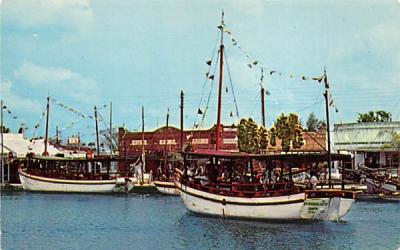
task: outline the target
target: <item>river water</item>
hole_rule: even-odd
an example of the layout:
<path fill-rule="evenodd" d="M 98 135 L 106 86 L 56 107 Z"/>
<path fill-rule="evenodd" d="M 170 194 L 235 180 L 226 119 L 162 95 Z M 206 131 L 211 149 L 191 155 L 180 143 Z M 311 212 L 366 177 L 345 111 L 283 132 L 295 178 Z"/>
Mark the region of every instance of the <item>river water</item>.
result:
<path fill-rule="evenodd" d="M 155 195 L 122 195 L 118 196 L 13 192 L 14 193 L 2 193 L 1 202 L 1 249 L 177 249 L 344 249 L 400 249 L 400 202 L 390 202 L 364 201 L 356 202 L 342 223 L 324 222 L 263 222 L 232 220 L 203 217 L 188 213 L 178 197 Z"/>

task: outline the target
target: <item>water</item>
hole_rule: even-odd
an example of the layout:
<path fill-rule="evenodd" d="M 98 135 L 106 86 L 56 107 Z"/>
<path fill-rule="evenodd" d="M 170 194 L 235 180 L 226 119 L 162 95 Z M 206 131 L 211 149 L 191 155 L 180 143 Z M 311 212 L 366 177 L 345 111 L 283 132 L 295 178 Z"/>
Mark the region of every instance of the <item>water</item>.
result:
<path fill-rule="evenodd" d="M 398 249 L 400 245 L 400 202 L 381 203 L 377 202 L 356 202 L 343 223 L 323 222 L 250 222 L 235 220 L 227 220 L 197 216 L 186 211 L 179 197 L 174 197 L 157 195 L 147 196 L 133 194 L 126 196 L 51 194 L 16 192 L 14 193 L 3 193 L 1 199 L 1 231 L 2 249 L 153 249 L 269 249 L 273 248 L 284 249 Z"/>

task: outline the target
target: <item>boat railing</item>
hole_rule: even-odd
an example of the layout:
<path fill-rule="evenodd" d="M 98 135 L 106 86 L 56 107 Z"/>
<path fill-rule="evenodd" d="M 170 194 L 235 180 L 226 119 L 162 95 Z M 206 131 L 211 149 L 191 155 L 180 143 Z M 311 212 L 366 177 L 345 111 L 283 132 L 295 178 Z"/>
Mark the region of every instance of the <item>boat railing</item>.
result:
<path fill-rule="evenodd" d="M 295 194 L 301 192 L 302 188 L 295 186 L 293 182 L 283 182 L 266 184 L 256 183 L 244 183 L 236 182 L 226 183 L 222 182 L 218 183 L 212 183 L 210 182 L 205 185 L 196 180 L 190 180 L 186 178 L 182 178 L 182 184 L 192 188 L 214 194 L 222 195 L 226 196 L 243 197 L 269 197 L 287 195 Z"/>

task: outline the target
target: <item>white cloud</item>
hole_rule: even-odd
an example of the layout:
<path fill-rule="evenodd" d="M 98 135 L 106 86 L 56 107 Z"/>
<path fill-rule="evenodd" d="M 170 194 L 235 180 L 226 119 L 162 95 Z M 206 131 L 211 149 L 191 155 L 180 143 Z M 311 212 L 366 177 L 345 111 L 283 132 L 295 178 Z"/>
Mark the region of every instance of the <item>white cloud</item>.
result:
<path fill-rule="evenodd" d="M 9 20 L 25 27 L 34 27 L 60 25 L 64 27 L 77 27 L 81 29 L 90 23 L 93 19 L 93 13 L 90 7 L 90 0 L 32 0 L 28 1 L 20 0 L 5 0 L 2 9 L 4 19 Z"/>
<path fill-rule="evenodd" d="M 51 95 L 58 96 L 63 96 L 71 98 L 75 101 L 83 103 L 92 104 L 96 103 L 98 100 L 99 89 L 95 80 L 81 75 L 68 69 L 57 67 L 43 67 L 27 62 L 25 62 L 21 67 L 14 71 L 14 73 L 17 78 L 25 81 L 35 88 L 45 91 L 49 91 Z"/>
<path fill-rule="evenodd" d="M 5 79 L 1 81 L 0 88 L 0 92 L 5 104 L 13 110 L 15 109 L 20 110 L 34 114 L 40 113 L 41 109 L 41 104 L 37 101 L 32 100 L 28 98 L 20 96 L 13 91 L 12 88 L 12 82 L 8 80 Z"/>

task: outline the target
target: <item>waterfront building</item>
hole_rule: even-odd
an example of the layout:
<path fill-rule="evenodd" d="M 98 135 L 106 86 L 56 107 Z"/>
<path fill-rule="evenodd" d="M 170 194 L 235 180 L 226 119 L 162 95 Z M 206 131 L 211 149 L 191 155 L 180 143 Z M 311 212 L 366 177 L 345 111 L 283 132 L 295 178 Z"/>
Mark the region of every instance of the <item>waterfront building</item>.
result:
<path fill-rule="evenodd" d="M 394 140 L 396 134 L 400 135 L 400 122 L 367 122 L 357 123 L 335 124 L 334 127 L 334 150 L 339 151 L 346 151 L 350 152 L 354 155 L 352 164 L 354 169 L 358 169 L 359 165 L 364 165 L 368 167 L 376 168 L 381 167 L 388 167 L 395 168 L 400 167 L 400 149 L 393 140 Z"/>

